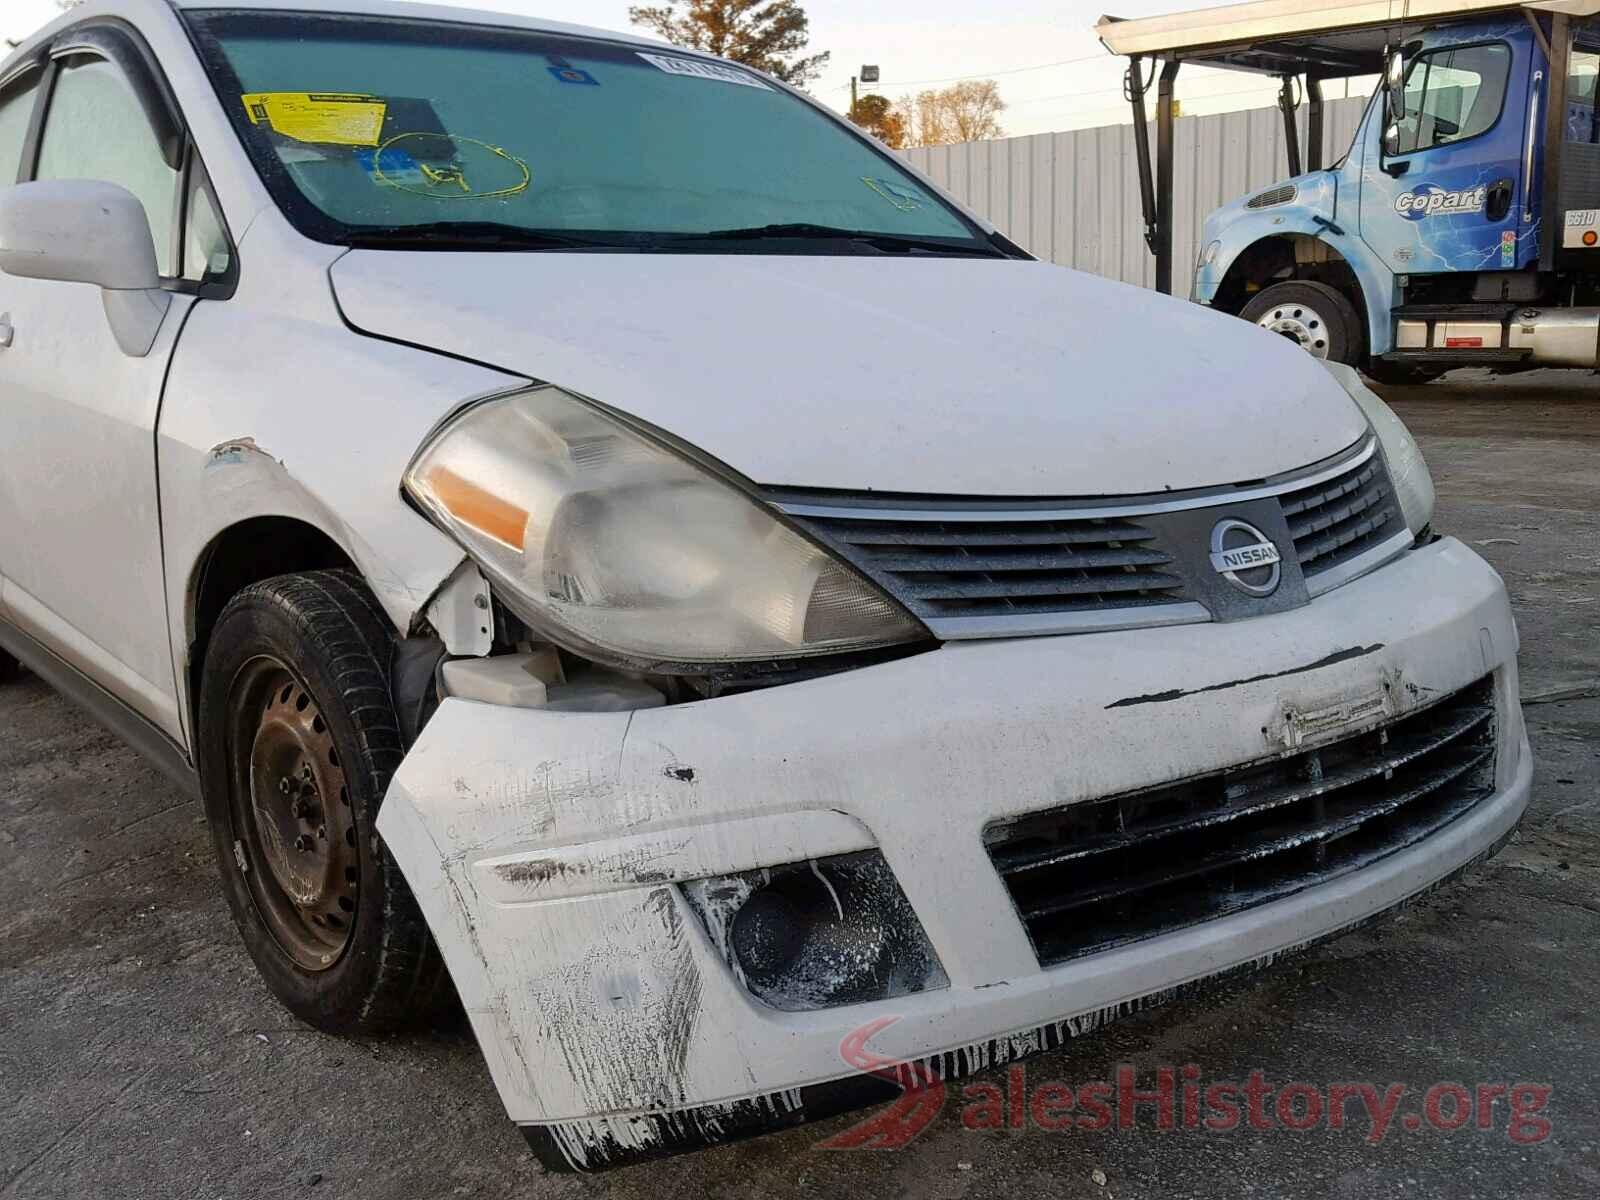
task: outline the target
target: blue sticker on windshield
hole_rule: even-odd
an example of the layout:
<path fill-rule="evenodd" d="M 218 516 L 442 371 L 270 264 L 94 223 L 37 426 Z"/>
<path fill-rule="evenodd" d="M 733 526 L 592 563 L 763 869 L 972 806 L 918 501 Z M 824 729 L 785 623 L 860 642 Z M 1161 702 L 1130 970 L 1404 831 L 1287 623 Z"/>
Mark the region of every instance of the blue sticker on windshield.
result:
<path fill-rule="evenodd" d="M 551 66 L 546 68 L 552 76 L 562 83 L 599 86 L 599 82 L 591 75 L 587 71 L 569 66 Z"/>
<path fill-rule="evenodd" d="M 356 151 L 356 159 L 374 181 L 394 185 L 419 185 L 427 182 L 420 165 L 407 150 L 392 148 L 378 149 L 362 148 Z"/>

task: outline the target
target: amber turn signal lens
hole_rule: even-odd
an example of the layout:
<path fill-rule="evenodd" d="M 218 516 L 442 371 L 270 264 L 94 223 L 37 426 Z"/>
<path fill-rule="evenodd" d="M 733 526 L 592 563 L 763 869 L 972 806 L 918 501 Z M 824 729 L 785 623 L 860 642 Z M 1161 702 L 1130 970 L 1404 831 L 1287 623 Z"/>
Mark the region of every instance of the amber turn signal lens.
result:
<path fill-rule="evenodd" d="M 529 515 L 527 511 L 443 467 L 435 467 L 424 476 L 424 484 L 430 488 L 440 504 L 458 520 L 485 535 L 519 552 L 523 549 Z"/>

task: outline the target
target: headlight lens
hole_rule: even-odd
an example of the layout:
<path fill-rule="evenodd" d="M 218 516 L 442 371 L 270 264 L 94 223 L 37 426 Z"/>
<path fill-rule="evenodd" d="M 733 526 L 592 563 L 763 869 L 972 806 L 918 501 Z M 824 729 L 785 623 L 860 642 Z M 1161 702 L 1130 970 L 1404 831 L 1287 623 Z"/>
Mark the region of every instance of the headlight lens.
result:
<path fill-rule="evenodd" d="M 1435 504 L 1435 489 L 1431 475 L 1419 447 L 1403 422 L 1384 401 L 1364 383 L 1355 369 L 1343 364 L 1325 363 L 1351 397 L 1362 409 L 1379 440 L 1406 524 L 1413 534 L 1419 534 L 1431 523 Z"/>
<path fill-rule="evenodd" d="M 577 647 L 636 664 L 697 663 L 771 659 L 888 645 L 927 636 L 924 629 L 869 582 L 785 525 L 737 489 L 588 404 L 551 386 L 483 401 L 450 422 L 425 445 L 404 478 L 408 494 L 498 582 L 503 601 L 538 630 L 567 634 Z"/>

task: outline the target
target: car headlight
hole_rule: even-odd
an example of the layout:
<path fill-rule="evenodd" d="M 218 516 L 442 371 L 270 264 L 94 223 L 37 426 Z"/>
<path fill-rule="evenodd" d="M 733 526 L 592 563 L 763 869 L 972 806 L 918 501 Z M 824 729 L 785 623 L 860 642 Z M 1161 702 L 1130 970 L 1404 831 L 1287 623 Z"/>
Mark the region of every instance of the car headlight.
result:
<path fill-rule="evenodd" d="M 542 386 L 478 402 L 451 420 L 424 445 L 404 477 L 405 490 L 428 515 L 463 546 L 496 585 L 501 600 L 538 631 L 603 658 L 637 665 L 692 664 L 775 659 L 891 645 L 927 636 L 925 629 L 867 580 L 786 525 L 734 486 L 592 405 L 553 387 Z"/>
<path fill-rule="evenodd" d="M 1413 534 L 1419 534 L 1431 524 L 1435 506 L 1435 487 L 1422 453 L 1404 423 L 1383 400 L 1364 383 L 1356 370 L 1344 364 L 1323 363 L 1363 411 L 1379 440 L 1406 524 Z"/>

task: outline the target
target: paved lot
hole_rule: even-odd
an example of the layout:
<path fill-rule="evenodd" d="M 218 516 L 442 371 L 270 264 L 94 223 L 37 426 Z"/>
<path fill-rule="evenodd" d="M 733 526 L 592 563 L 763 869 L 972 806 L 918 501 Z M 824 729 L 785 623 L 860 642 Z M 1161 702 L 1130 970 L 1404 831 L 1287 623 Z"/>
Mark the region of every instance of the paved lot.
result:
<path fill-rule="evenodd" d="M 1133 1063 L 1145 1088 L 1160 1064 L 1199 1064 L 1205 1084 L 1262 1071 L 1269 1087 L 1294 1081 L 1406 1083 L 1411 1090 L 1381 1143 L 1356 1108 L 1343 1131 L 1158 1132 L 1149 1113 L 1135 1132 L 972 1132 L 962 1126 L 960 1098 L 906 1151 L 819 1151 L 815 1142 L 850 1125 L 849 1119 L 588 1181 L 544 1176 L 504 1117 L 474 1045 L 461 1033 L 369 1042 L 340 1042 L 295 1026 L 264 992 L 225 918 L 199 813 L 121 745 L 32 679 L 0 694 L 0 1197 L 367 1197 L 664 1195 L 1129 1197 L 1418 1195 L 1560 1197 L 1600 1194 L 1600 708 L 1600 384 L 1591 376 L 1550 373 L 1468 387 L 1450 380 L 1392 396 L 1423 442 L 1440 488 L 1439 527 L 1467 539 L 1506 575 L 1522 627 L 1524 692 L 1538 765 L 1533 807 L 1520 838 L 1488 866 L 1398 918 L 1221 992 L 1132 1018 L 1029 1064 L 1031 1082 L 1113 1080 L 1118 1064 Z M 1550 1084 L 1549 1138 L 1526 1146 L 1509 1139 L 1502 1101 L 1492 1131 L 1405 1128 L 1436 1081 Z"/>

